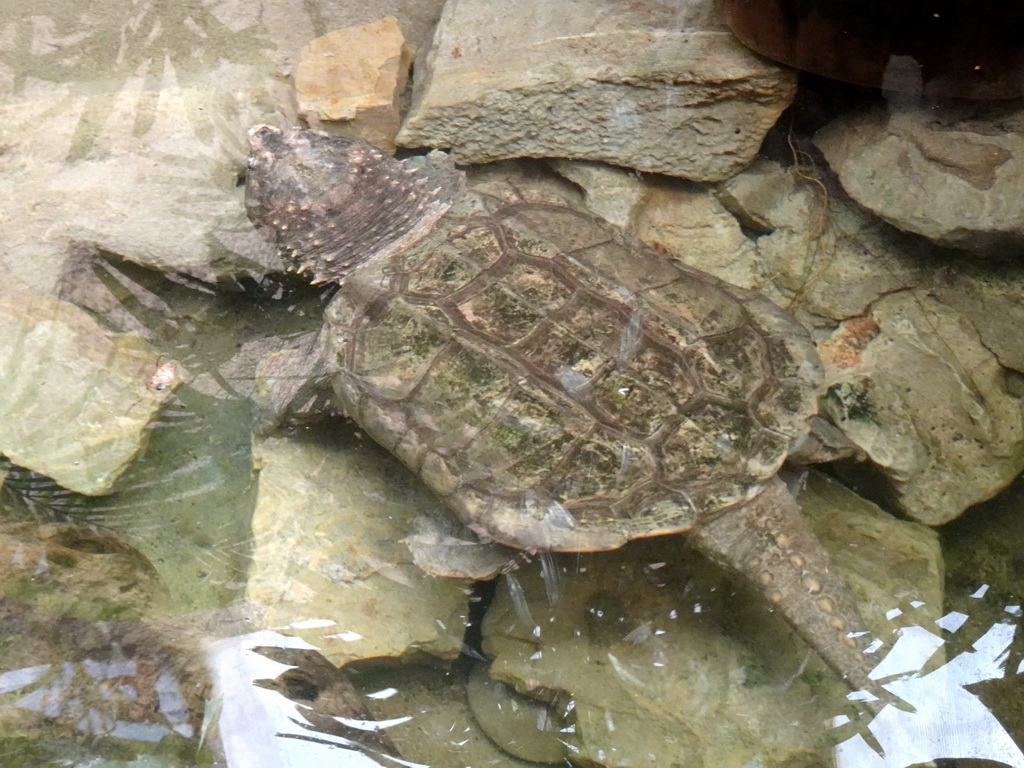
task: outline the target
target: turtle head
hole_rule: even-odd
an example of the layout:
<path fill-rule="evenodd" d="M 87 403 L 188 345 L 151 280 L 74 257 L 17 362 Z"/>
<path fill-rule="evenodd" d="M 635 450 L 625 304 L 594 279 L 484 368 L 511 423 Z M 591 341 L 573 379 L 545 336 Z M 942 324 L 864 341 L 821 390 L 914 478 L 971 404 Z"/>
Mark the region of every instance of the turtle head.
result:
<path fill-rule="evenodd" d="M 295 129 L 280 130 L 265 125 L 249 129 L 250 152 L 246 182 L 246 206 L 250 220 L 271 240 L 296 271 L 310 273 L 314 282 L 339 281 L 361 264 L 381 254 L 390 254 L 422 237 L 450 205 L 448 190 L 431 186 L 414 171 L 364 141 L 345 137 L 332 137 L 311 130 Z"/>

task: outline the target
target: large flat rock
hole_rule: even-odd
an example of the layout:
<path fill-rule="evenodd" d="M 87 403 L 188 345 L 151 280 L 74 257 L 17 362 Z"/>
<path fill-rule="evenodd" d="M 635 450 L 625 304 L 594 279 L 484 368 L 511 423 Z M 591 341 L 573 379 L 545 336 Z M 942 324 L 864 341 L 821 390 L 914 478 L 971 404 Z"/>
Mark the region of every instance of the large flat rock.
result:
<path fill-rule="evenodd" d="M 569 4 L 553 4 L 535 0 L 510 6 L 496 15 L 493 3 L 482 0 L 451 0 L 445 6 L 429 52 L 417 63 L 413 107 L 396 141 L 402 146 L 450 147 L 458 163 L 479 163 L 519 156 L 589 159 L 699 180 L 720 180 L 737 172 L 753 158 L 765 134 L 795 94 L 795 75 L 750 53 L 732 38 L 707 0 L 690 0 L 679 7 L 644 2 L 627 4 L 609 0 L 583 0 Z"/>
<path fill-rule="evenodd" d="M 260 442 L 257 451 L 260 468 L 258 497 L 252 523 L 254 547 L 246 596 L 251 603 L 264 609 L 266 625 L 305 638 L 336 664 L 367 657 L 398 656 L 416 648 L 440 657 L 455 657 L 461 647 L 467 601 L 465 581 L 427 575 L 416 566 L 402 538 L 411 532 L 416 515 L 438 502 L 393 459 L 370 445 L 340 440 L 323 430 L 290 440 L 273 436 Z"/>

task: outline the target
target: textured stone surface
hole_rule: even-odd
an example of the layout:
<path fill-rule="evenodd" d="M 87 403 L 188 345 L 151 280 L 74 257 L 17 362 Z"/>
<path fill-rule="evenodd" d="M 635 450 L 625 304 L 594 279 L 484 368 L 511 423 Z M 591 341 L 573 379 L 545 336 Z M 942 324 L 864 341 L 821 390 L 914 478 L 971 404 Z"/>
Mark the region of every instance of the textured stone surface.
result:
<path fill-rule="evenodd" d="M 906 108 L 896 105 L 887 110 L 879 107 L 839 117 L 814 137 L 846 190 L 858 202 L 897 227 L 929 238 L 939 244 L 982 254 L 1017 256 L 1024 245 L 1024 200 L 1019 193 L 1024 184 L 1024 111 L 1017 101 L 936 107 Z"/>
<path fill-rule="evenodd" d="M 934 293 L 943 303 L 955 308 L 971 320 L 986 348 L 992 352 L 1003 366 L 1019 373 L 1024 373 L 1024 310 L 1021 298 L 1024 294 L 1024 263 L 1011 266 L 1001 262 L 980 261 L 970 264 L 949 264 L 936 273 Z M 1018 388 L 1017 395 L 1023 394 Z"/>
<path fill-rule="evenodd" d="M 676 256 L 685 263 L 743 288 L 761 288 L 762 278 L 754 242 L 743 233 L 739 223 L 715 196 L 715 188 L 654 176 L 645 177 L 603 164 L 574 161 L 556 161 L 551 164 L 557 172 L 584 189 L 586 207 L 656 248 Z"/>
<path fill-rule="evenodd" d="M 484 650 L 492 658 L 491 675 L 542 701 L 552 702 L 557 714 L 571 698 L 575 728 L 565 736 L 581 763 L 614 766 L 631 765 L 782 766 L 808 751 L 828 765 L 831 745 L 821 723 L 842 710 L 845 688 L 799 645 L 784 624 L 758 605 L 750 594 L 706 565 L 687 561 L 683 541 L 676 539 L 640 541 L 616 553 L 557 557 L 545 568 L 523 568 L 503 578 L 484 624 Z M 799 500 L 863 605 L 876 606 L 868 621 L 883 642 L 892 643 L 899 632 L 884 619 L 882 608 L 921 599 L 932 621 L 942 613 L 942 565 L 936 534 L 920 524 L 900 522 L 828 479 L 814 475 Z"/>
<path fill-rule="evenodd" d="M 721 187 L 721 198 L 740 220 L 767 233 L 756 239 L 755 277 L 761 290 L 789 309 L 815 333 L 831 387 L 824 406 L 879 468 L 868 480 L 871 492 L 913 518 L 933 524 L 945 522 L 999 491 L 1024 468 L 1024 440 L 1019 393 L 1014 396 L 1004 367 L 1020 370 L 1024 357 L 1020 327 L 1019 287 L 1024 283 L 1022 267 L 981 261 L 967 264 L 940 253 L 919 238 L 901 233 L 836 195 L 808 169 L 786 169 L 762 160 Z"/>
<path fill-rule="evenodd" d="M 734 40 L 715 15 L 708 0 L 691 0 L 681 6 L 590 0 L 570 4 L 520 3 L 495 16 L 493 4 L 483 0 L 454 0 L 446 4 L 430 50 L 417 65 L 413 105 L 397 141 L 402 146 L 450 147 L 458 163 L 477 163 L 519 156 L 589 159 L 695 179 L 716 180 L 730 176 L 751 160 L 765 133 L 794 96 L 795 75 L 753 55 Z"/>
<path fill-rule="evenodd" d="M 440 656 L 455 656 L 461 647 L 467 601 L 465 581 L 427 576 L 414 563 L 401 538 L 411 531 L 416 513 L 437 502 L 390 457 L 355 439 L 348 445 L 308 432 L 303 439 L 268 438 L 258 445 L 259 493 L 252 525 L 255 545 L 246 596 L 251 603 L 264 608 L 266 625 L 298 635 L 314 645 L 335 664 L 366 657 L 397 656 L 416 648 Z"/>
<path fill-rule="evenodd" d="M 823 411 L 882 468 L 888 480 L 885 492 L 901 509 L 920 521 L 938 525 L 957 517 L 965 508 L 990 497 L 1009 484 L 1024 465 L 1024 428 L 1020 401 L 1006 391 L 1005 373 L 993 354 L 982 344 L 974 327 L 958 312 L 921 294 L 897 293 L 877 300 L 867 316 L 843 323 L 823 347 L 823 359 L 831 363 L 832 376 Z"/>
<path fill-rule="evenodd" d="M 813 167 L 787 166 L 760 158 L 740 174 L 719 186 L 716 193 L 724 205 L 748 231 L 757 233 L 750 271 L 758 289 L 792 312 L 809 328 L 832 324 L 850 316 L 862 314 L 879 296 L 913 287 L 927 278 L 920 265 L 928 244 L 884 224 L 830 189 Z"/>
<path fill-rule="evenodd" d="M 398 100 L 405 86 L 412 57 L 396 18 L 390 15 L 370 24 L 338 30 L 316 39 L 304 46 L 295 74 L 295 85 L 300 111 L 307 121 L 350 121 L 344 128 L 392 154 L 395 149 L 394 138 L 398 131 L 400 120 Z"/>
<path fill-rule="evenodd" d="M 76 306 L 8 285 L 0 293 L 0 452 L 16 464 L 48 476 L 66 488 L 86 494 L 107 493 L 147 442 L 147 427 L 177 384 L 178 366 L 164 359 L 136 334 L 113 334 L 104 330 L 92 317 Z"/>

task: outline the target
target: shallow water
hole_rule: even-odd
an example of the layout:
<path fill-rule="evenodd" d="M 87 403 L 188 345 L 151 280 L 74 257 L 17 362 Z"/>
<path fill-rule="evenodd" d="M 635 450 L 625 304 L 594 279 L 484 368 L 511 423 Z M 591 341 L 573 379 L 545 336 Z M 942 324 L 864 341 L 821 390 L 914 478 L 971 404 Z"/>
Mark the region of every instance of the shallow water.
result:
<path fill-rule="evenodd" d="M 874 473 L 843 470 L 812 475 L 800 499 L 821 530 L 852 528 L 851 578 L 877 638 L 878 674 L 905 703 L 878 713 L 847 699 L 843 685 L 748 587 L 691 553 L 681 536 L 642 540 L 610 553 L 511 556 L 516 568 L 494 582 L 424 575 L 403 541 L 413 535 L 459 537 L 429 490 L 334 411 L 316 361 L 322 313 L 334 290 L 290 276 L 244 217 L 245 130 L 251 123 L 296 121 L 289 77 L 299 47 L 317 35 L 395 11 L 411 40 L 424 45 L 440 4 L 374 8 L 291 3 L 124 3 L 90 5 L 10 6 L 1 37 L 0 184 L 7 185 L 0 292 L 22 287 L 80 307 L 107 334 L 137 333 L 151 348 L 154 375 L 170 362 L 177 383 L 146 428 L 147 443 L 109 491 L 89 496 L 6 460 L 0 491 L 0 761 L 6 766 L 86 766 L 523 765 L 513 754 L 558 764 L 679 765 L 796 766 L 1024 765 L 1020 680 L 1021 569 L 1014 517 L 1024 503 L 1019 482 L 940 531 L 941 561 L 929 536 L 898 551 L 888 511 L 859 506 L 837 478 L 892 511 L 893 495 Z M 797 106 L 763 144 L 762 158 L 785 159 L 795 178 L 794 201 L 816 194 L 822 232 L 842 224 L 836 179 L 800 159 L 820 123 L 878 95 L 806 77 Z M 771 280 L 793 309 L 815 315 L 832 291 L 827 245 L 786 256 Z M 946 278 L 959 263 L 945 250 L 929 262 L 889 228 L 907 260 L 879 268 L 883 281 L 931 272 L 905 294 L 927 314 L 944 289 L 967 305 L 980 302 Z M 973 263 L 965 271 L 1010 293 L 1024 275 L 1017 262 Z M 1008 363 L 997 374 L 1018 409 L 1021 373 Z M 653 187 L 696 195 L 709 185 L 648 177 Z M 957 359 L 957 338 L 935 310 L 931 328 Z M 753 220 L 730 223 L 749 243 L 767 236 Z M 29 344 L 18 342 L 0 372 L 15 370 Z M 289 382 L 287 419 L 273 404 Z"/>

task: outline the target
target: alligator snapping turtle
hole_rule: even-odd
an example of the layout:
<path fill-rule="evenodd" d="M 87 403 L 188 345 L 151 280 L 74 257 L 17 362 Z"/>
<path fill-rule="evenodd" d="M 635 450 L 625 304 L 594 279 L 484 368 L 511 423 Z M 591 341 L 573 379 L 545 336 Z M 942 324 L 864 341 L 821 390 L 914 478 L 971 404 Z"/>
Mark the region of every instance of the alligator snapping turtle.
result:
<path fill-rule="evenodd" d="M 751 581 L 853 689 L 871 688 L 856 632 L 864 627 L 855 604 L 776 471 L 808 431 L 823 376 L 809 335 L 791 316 L 767 299 L 700 272 L 640 243 L 599 218 L 561 203 L 530 199 L 509 183 L 471 189 L 443 154 L 434 153 L 418 171 L 359 140 L 260 126 L 251 129 L 246 201 L 249 217 L 314 281 L 342 284 L 326 313 L 325 328 L 332 380 L 340 405 L 365 431 L 419 475 L 467 525 L 486 538 L 533 551 L 592 551 L 616 548 L 632 538 L 687 531 L 700 552 Z"/>

